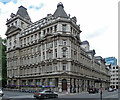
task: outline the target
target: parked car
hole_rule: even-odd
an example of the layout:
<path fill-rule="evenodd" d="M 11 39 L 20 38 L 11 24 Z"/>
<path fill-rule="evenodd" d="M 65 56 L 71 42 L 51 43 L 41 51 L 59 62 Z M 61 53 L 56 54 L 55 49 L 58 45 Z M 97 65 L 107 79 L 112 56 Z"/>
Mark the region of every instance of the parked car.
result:
<path fill-rule="evenodd" d="M 108 88 L 108 92 L 113 92 L 115 90 L 112 88 Z"/>
<path fill-rule="evenodd" d="M 1 98 L 4 94 L 2 90 L 0 88 L 0 96 Z"/>
<path fill-rule="evenodd" d="M 89 87 L 88 90 L 89 93 L 99 93 L 99 89 L 94 87 Z"/>
<path fill-rule="evenodd" d="M 42 90 L 44 91 L 34 93 L 34 98 L 38 99 L 41 98 L 58 98 L 58 94 L 50 90 Z"/>

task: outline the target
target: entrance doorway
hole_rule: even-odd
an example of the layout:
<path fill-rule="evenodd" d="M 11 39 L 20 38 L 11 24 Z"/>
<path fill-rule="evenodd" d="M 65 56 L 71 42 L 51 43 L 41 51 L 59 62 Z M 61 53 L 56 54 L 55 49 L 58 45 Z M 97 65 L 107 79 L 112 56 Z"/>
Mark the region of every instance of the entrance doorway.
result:
<path fill-rule="evenodd" d="M 67 91 L 67 81 L 68 80 L 64 79 L 62 81 L 62 91 Z"/>

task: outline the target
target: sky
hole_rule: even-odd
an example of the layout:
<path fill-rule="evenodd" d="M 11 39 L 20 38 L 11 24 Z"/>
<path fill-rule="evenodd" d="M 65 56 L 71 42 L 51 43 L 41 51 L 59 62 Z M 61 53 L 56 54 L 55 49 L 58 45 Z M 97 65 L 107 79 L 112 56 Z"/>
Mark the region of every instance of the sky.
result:
<path fill-rule="evenodd" d="M 55 11 L 59 2 L 62 2 L 64 6 L 64 9 L 68 15 L 69 13 L 71 17 L 72 17 L 76 16 L 77 20 L 77 24 L 80 24 L 80 28 L 82 32 L 81 31 L 80 37 L 81 41 L 85 41 L 86 40 L 89 42 L 91 51 L 93 48 L 97 54 L 94 56 L 102 56 L 103 58 L 110 57 L 114 57 L 118 58 L 118 1 L 120 0 L 0 0 L 0 35 L 2 38 L 6 38 L 5 33 L 7 29 L 6 24 L 5 26 L 7 18 L 9 19 L 11 14 L 12 13 L 16 14 L 17 11 L 19 6 L 23 6 L 28 9 L 27 10 L 32 22 L 34 22 L 43 18 L 47 16 L 47 14 L 53 14 Z"/>

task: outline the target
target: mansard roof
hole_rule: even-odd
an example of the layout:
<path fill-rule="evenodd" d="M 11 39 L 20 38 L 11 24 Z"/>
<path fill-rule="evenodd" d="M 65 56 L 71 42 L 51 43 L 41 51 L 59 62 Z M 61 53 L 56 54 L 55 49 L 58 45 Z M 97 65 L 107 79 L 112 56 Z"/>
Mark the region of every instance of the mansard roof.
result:
<path fill-rule="evenodd" d="M 57 18 L 57 17 L 61 17 L 66 18 L 68 17 L 65 11 L 64 12 L 64 7 L 62 3 L 60 3 L 62 2 L 58 3 L 57 8 L 53 15 L 53 16 Z"/>
<path fill-rule="evenodd" d="M 100 56 L 95 56 L 95 57 L 96 60 L 100 60 L 104 62 L 105 64 L 105 59 Z"/>
<path fill-rule="evenodd" d="M 88 44 L 89 46 L 89 42 L 87 40 L 80 43 L 83 45 Z"/>
<path fill-rule="evenodd" d="M 24 18 L 28 20 L 31 20 L 29 16 L 26 8 L 22 6 L 20 6 L 16 14 L 17 15 L 19 15 Z"/>

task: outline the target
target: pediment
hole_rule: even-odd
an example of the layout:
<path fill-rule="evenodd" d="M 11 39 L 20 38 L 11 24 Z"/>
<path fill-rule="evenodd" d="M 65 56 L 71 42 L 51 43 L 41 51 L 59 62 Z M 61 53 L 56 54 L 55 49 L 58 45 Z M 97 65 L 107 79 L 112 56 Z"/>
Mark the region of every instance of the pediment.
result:
<path fill-rule="evenodd" d="M 67 72 L 63 72 L 63 73 L 61 74 L 65 76 L 69 74 Z"/>
<path fill-rule="evenodd" d="M 12 26 L 8 28 L 6 32 L 6 35 L 13 32 L 17 30 L 21 30 L 21 29 L 15 26 Z"/>

